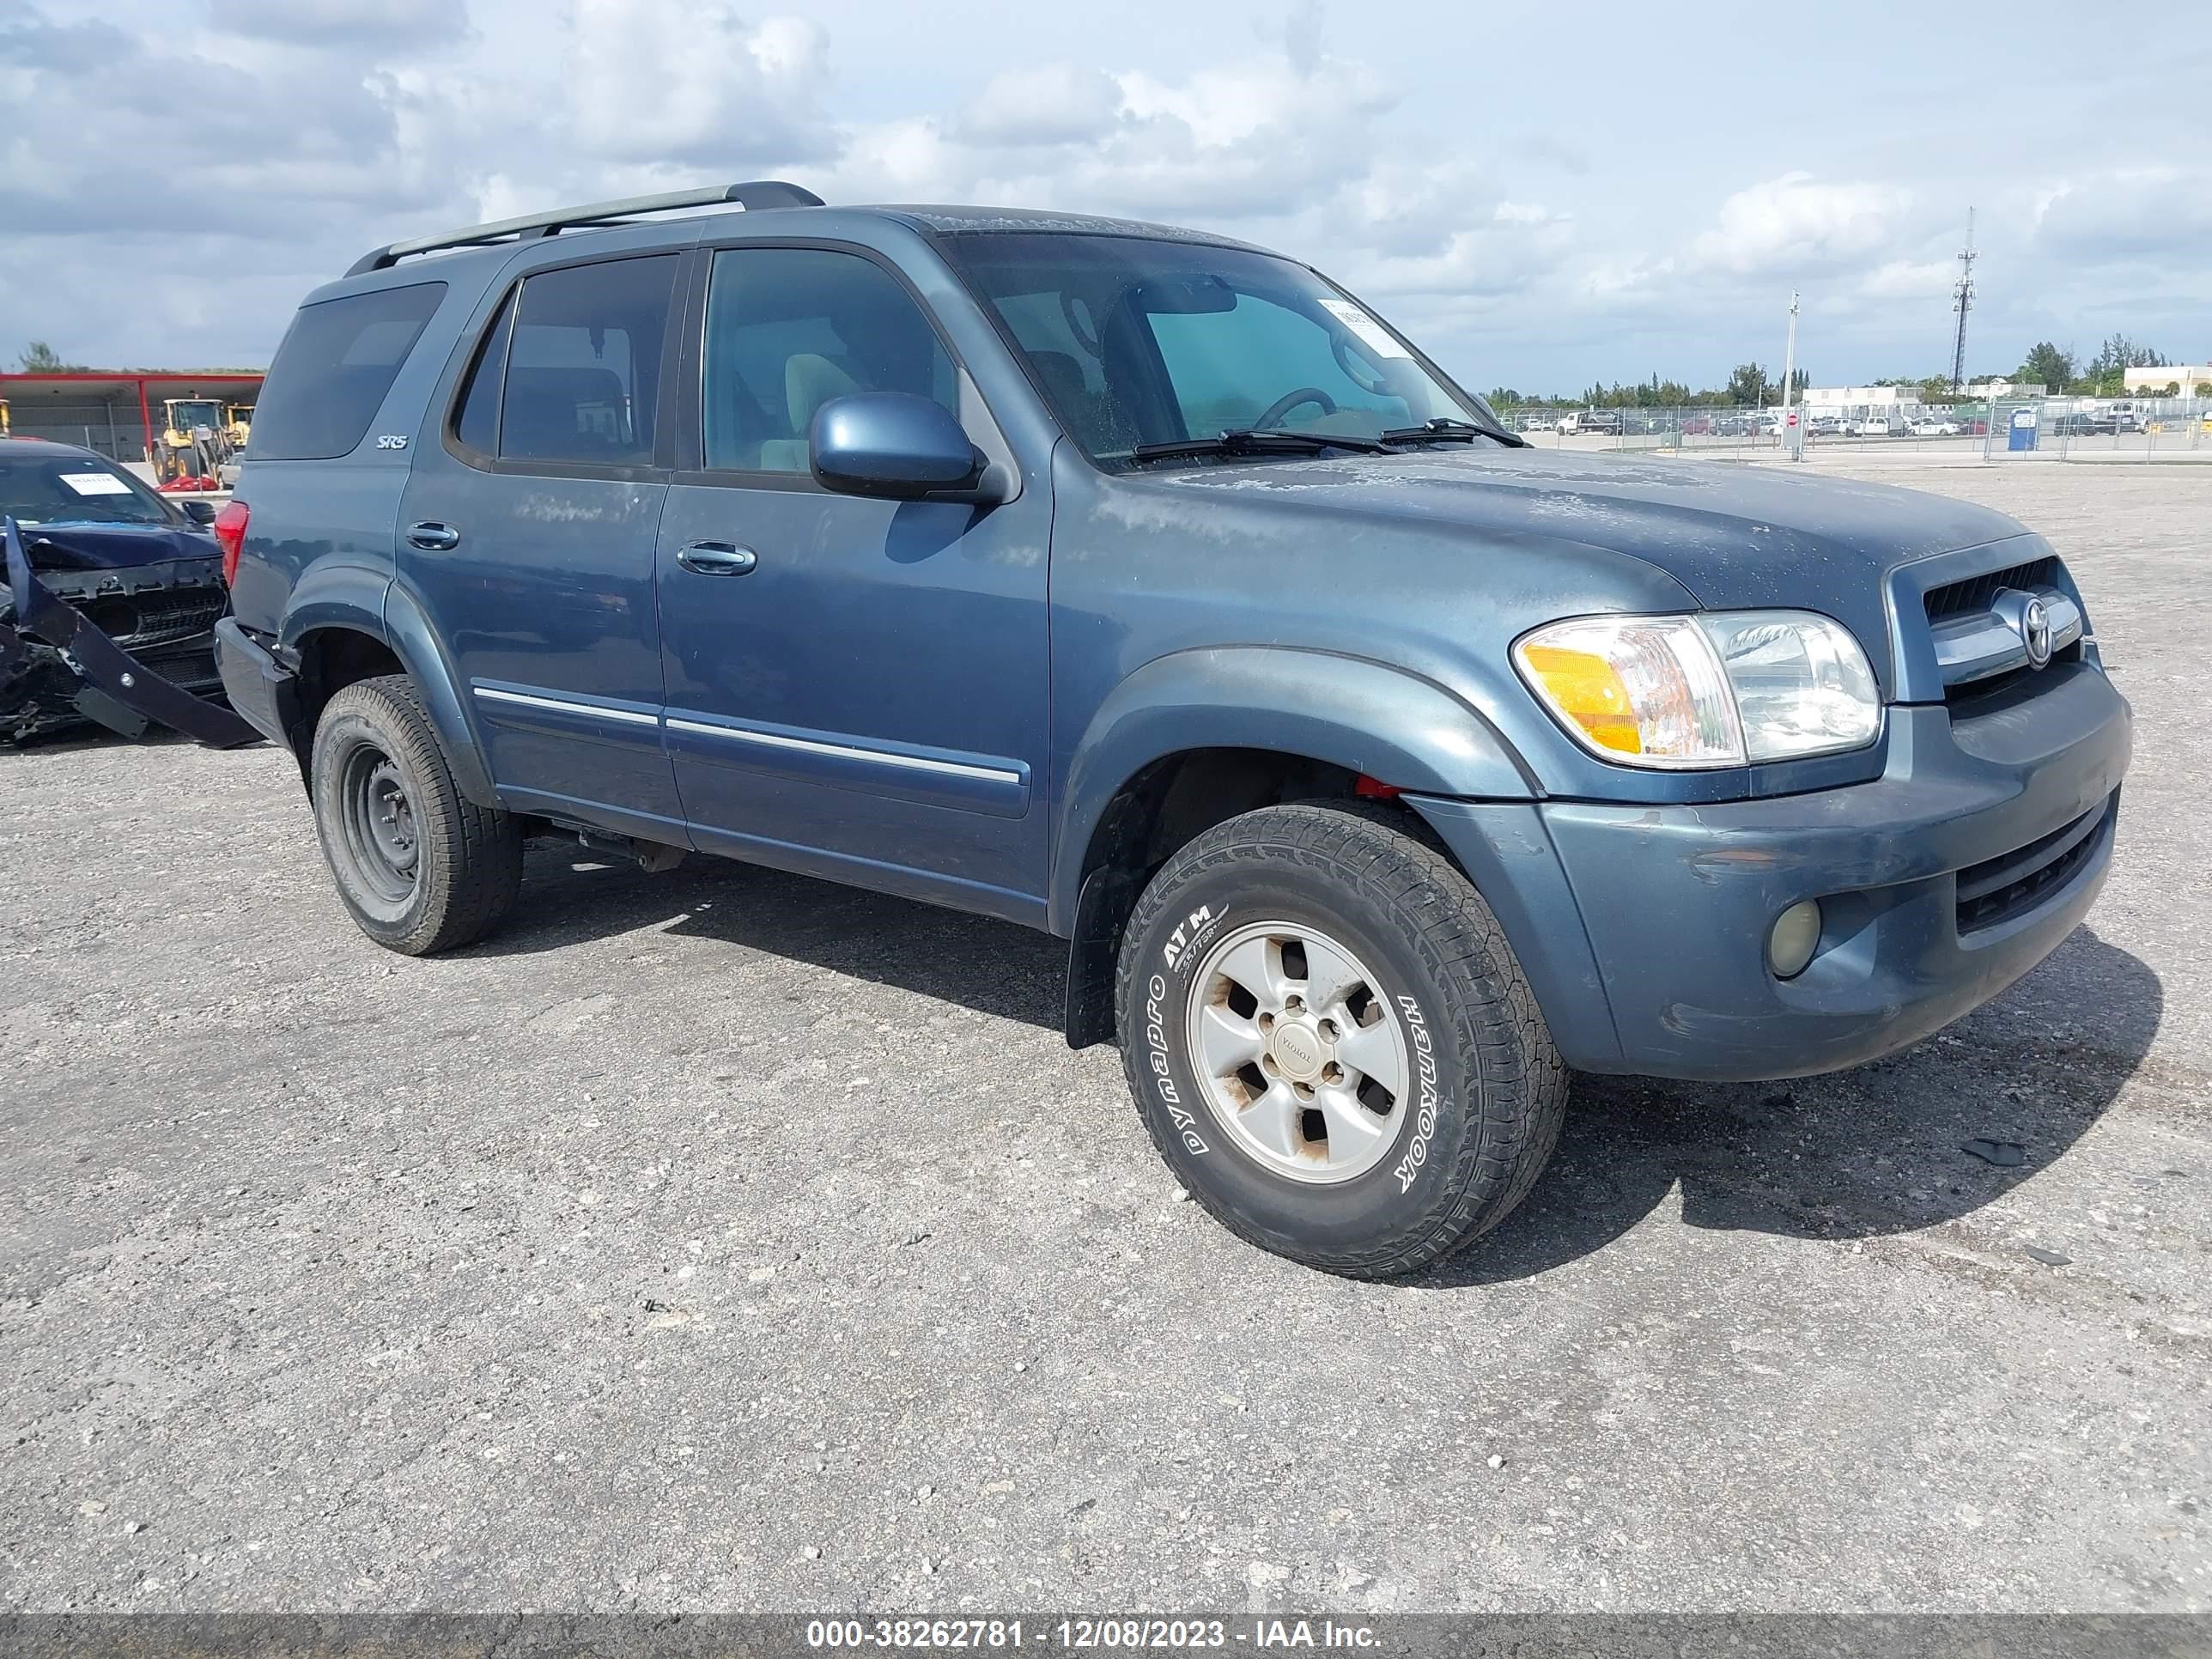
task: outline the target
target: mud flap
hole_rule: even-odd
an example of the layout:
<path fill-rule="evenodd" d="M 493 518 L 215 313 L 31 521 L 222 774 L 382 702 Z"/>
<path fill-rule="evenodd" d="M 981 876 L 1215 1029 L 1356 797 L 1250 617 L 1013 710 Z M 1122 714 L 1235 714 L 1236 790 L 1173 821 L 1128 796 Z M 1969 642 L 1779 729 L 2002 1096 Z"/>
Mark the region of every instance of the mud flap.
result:
<path fill-rule="evenodd" d="M 74 702 L 84 716 L 128 737 L 140 736 L 149 722 L 167 726 L 212 747 L 227 749 L 263 741 L 261 734 L 229 708 L 203 700 L 141 665 L 74 606 L 46 589 L 32 570 L 14 517 L 0 521 L 4 538 L 6 572 L 13 621 L 0 623 L 0 665 L 29 651 L 25 637 L 50 647 L 83 684 Z"/>

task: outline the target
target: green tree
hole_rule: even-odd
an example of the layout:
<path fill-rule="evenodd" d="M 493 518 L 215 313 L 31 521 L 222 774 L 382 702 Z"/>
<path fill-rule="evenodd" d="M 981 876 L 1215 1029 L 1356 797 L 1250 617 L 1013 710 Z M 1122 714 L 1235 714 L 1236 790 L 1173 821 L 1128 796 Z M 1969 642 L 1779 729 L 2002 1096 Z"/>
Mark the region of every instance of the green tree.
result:
<path fill-rule="evenodd" d="M 30 341 L 19 356 L 19 365 L 23 372 L 35 374 L 72 374 L 87 372 L 84 365 L 64 362 L 46 341 Z"/>
<path fill-rule="evenodd" d="M 2169 360 L 2155 349 L 2138 344 L 2123 334 L 2116 333 L 2105 340 L 2096 356 L 2090 361 L 2074 384 L 2075 391 L 2100 396 L 2118 396 L 2124 391 L 2125 373 L 2131 368 L 2166 367 Z"/>
<path fill-rule="evenodd" d="M 2212 381 L 2200 380 L 2195 384 L 2193 396 L 2199 398 L 2212 398 Z"/>
<path fill-rule="evenodd" d="M 1776 388 L 1768 379 L 1762 365 L 1755 362 L 1740 365 L 1731 372 L 1725 391 L 1729 402 L 1740 406 L 1760 406 L 1774 398 Z"/>
<path fill-rule="evenodd" d="M 2065 391 L 2075 379 L 2075 356 L 2069 351 L 2062 350 L 2052 343 L 2046 341 L 2037 343 L 2027 354 L 2021 365 L 2010 378 L 2022 384 L 2043 386 L 2054 392 Z"/>

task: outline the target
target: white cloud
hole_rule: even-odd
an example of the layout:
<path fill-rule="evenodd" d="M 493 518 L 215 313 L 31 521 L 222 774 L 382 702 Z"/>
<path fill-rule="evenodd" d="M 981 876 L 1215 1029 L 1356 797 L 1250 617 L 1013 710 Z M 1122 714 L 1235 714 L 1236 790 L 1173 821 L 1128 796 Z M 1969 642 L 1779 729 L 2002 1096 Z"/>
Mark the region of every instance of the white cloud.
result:
<path fill-rule="evenodd" d="M 369 46 L 382 52 L 427 50 L 461 38 L 467 31 L 466 8 L 456 0 L 380 0 L 373 6 L 353 0 L 212 0 L 210 20 L 218 32 L 247 39 L 325 49 L 339 41 Z"/>
<path fill-rule="evenodd" d="M 1693 268 L 1724 270 L 1738 276 L 1804 273 L 1861 263 L 1886 253 L 1906 234 L 1914 205 L 1914 193 L 1902 187 L 1869 182 L 1823 183 L 1805 172 L 1791 172 L 1738 191 L 1723 202 L 1715 228 L 1697 236 L 1689 246 L 1687 262 Z"/>
<path fill-rule="evenodd" d="M 818 27 L 800 19 L 775 18 L 753 27 L 727 6 L 689 0 L 576 0 L 562 53 L 563 99 L 548 107 L 548 129 L 573 123 L 573 139 L 549 130 L 548 143 L 615 161 L 744 167 L 755 161 L 817 161 L 835 155 L 840 144 L 822 102 L 828 82 L 828 42 Z"/>
<path fill-rule="evenodd" d="M 884 0 L 105 0 L 95 22 L 63 0 L 0 0 L 0 107 L 34 112 L 0 131 L 0 314 L 77 361 L 250 362 L 265 358 L 298 296 L 379 241 L 544 206 L 744 177 L 787 176 L 836 201 L 963 201 L 1087 211 L 1214 228 L 1310 259 L 1379 304 L 1449 366 L 1457 352 L 1529 386 L 1664 374 L 1695 381 L 1723 373 L 1802 287 L 1816 372 L 1839 379 L 1910 368 L 1948 339 L 1951 255 L 1966 201 L 1982 204 L 1983 287 L 1975 337 L 2012 362 L 2033 337 L 2088 338 L 2118 328 L 2179 356 L 2212 331 L 2202 273 L 2212 248 L 2212 173 L 2075 147 L 2052 174 L 2046 151 L 1892 145 L 1814 126 L 1798 135 L 1802 170 L 1781 172 L 1756 136 L 1724 143 L 1627 118 L 1656 67 L 1573 14 L 1517 13 L 1515 31 L 1556 35 L 1589 82 L 1569 118 L 1510 65 L 1540 60 L 1528 38 L 1473 76 L 1463 55 L 1490 22 L 1399 13 L 1348 23 L 1305 3 L 1241 19 L 1189 13 L 1178 0 L 1135 0 L 1104 30 L 1074 13 L 1036 8 L 994 24 L 980 0 L 937 0 L 926 18 Z M 216 283 L 167 280 L 178 270 L 220 273 Z"/>
<path fill-rule="evenodd" d="M 991 146 L 1054 145 L 1096 140 L 1109 131 L 1121 116 L 1122 100 L 1120 86 L 1103 70 L 1055 63 L 1004 70 L 993 76 L 957 122 L 960 137 L 969 143 Z"/>
<path fill-rule="evenodd" d="M 2193 252 L 2201 256 L 2212 239 L 2212 170 L 2164 166 L 2114 169 L 2051 185 L 2043 194 L 2035 211 L 2034 236 L 2038 244 L 2063 258 L 2100 264 L 2139 262 L 2147 257 Z"/>

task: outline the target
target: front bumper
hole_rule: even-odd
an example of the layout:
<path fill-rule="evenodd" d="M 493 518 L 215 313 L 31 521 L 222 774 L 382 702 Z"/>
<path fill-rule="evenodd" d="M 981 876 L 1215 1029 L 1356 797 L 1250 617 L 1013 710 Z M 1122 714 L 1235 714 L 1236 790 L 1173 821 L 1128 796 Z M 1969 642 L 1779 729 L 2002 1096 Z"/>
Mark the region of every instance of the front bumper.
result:
<path fill-rule="evenodd" d="M 219 686 L 210 652 L 210 621 L 226 602 L 213 559 L 174 560 L 134 567 L 34 572 L 15 520 L 0 520 L 0 737 L 18 738 L 82 720 L 98 723 L 129 738 L 141 736 L 149 724 L 167 725 L 212 746 L 228 747 L 256 740 L 256 734 L 220 704 L 208 701 Z"/>
<path fill-rule="evenodd" d="M 1957 726 L 1940 705 L 1892 708 L 1885 774 L 1866 783 L 1793 796 L 1706 805 L 1622 805 L 1557 801 L 1517 809 L 1416 801 L 1493 902 L 1566 1060 L 1577 1068 L 1712 1080 L 1774 1079 L 1860 1065 L 1910 1044 L 1990 1000 L 2042 961 L 2087 913 L 2109 870 L 2132 727 L 2129 707 L 2096 666 L 2076 663 L 2047 670 L 2030 702 Z M 1780 981 L 1765 965 L 1766 933 L 1784 908 L 1808 898 L 1823 904 L 1820 948 L 1802 975 Z"/>

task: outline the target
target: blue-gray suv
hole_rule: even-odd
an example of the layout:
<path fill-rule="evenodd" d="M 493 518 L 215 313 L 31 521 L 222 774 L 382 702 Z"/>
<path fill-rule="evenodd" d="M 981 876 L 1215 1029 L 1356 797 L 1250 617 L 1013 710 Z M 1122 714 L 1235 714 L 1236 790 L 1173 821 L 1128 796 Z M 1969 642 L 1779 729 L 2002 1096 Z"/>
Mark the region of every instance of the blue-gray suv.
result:
<path fill-rule="evenodd" d="M 303 304 L 271 366 L 236 497 L 217 520 L 233 599 L 217 651 L 234 706 L 298 759 L 340 899 L 372 939 L 418 955 L 477 940 L 515 903 L 526 837 L 560 834 L 662 867 L 692 852 L 745 860 L 1013 920 L 1068 939 L 1066 1032 L 1077 1047 L 1117 1036 L 1143 1120 L 1179 1181 L 1242 1237 L 1302 1261 L 1363 1277 L 1417 1269 L 1495 1224 L 1528 1192 L 1556 1139 L 1571 1070 L 1764 1079 L 1849 1066 L 1910 1044 L 1992 996 L 2039 963 L 2084 916 L 2106 876 L 2131 731 L 2067 566 L 2017 522 L 1960 501 L 1778 470 L 1531 450 L 1372 309 L 1306 264 L 1219 237 L 1131 222 L 989 209 L 827 207 L 794 185 L 766 182 L 573 209 L 379 248 Z"/>

